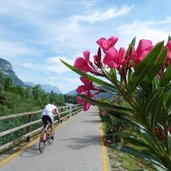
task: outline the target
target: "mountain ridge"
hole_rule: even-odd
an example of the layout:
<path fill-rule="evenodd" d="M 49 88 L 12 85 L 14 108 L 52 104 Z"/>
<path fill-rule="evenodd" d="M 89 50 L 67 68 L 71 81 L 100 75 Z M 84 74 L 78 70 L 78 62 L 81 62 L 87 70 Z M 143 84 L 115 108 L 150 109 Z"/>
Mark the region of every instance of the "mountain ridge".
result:
<path fill-rule="evenodd" d="M 12 66 L 10 62 L 2 58 L 0 58 L 0 71 L 7 75 L 9 75 L 12 79 L 14 84 L 20 86 L 24 86 L 24 84 L 21 80 L 21 78 L 20 80 L 14 71 Z"/>
<path fill-rule="evenodd" d="M 61 90 L 56 86 L 54 86 L 47 84 L 37 84 L 29 82 L 24 82 L 18 77 L 13 69 L 12 65 L 11 64 L 8 60 L 1 58 L 0 59 L 0 71 L 7 75 L 11 77 L 14 84 L 15 85 L 24 87 L 30 85 L 28 86 L 33 86 L 40 85 L 42 89 L 43 90 L 47 92 L 51 92 L 51 91 L 55 92 L 59 94 L 61 94 Z"/>

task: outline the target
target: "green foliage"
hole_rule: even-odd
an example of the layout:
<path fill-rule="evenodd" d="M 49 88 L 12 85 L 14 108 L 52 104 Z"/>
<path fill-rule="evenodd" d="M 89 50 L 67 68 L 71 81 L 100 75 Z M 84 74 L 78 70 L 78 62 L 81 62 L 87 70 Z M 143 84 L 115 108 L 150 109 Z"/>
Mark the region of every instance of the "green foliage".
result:
<path fill-rule="evenodd" d="M 64 94 L 64 98 L 66 103 L 76 104 L 76 95 L 70 95 Z"/>
<path fill-rule="evenodd" d="M 110 102 L 103 102 L 91 98 L 91 97 L 81 94 L 78 96 L 93 105 L 97 105 L 101 110 L 107 112 L 113 117 L 121 120 L 130 125 L 134 131 L 130 132 L 126 130 L 123 132 L 117 132 L 112 134 L 122 137 L 128 144 L 116 143 L 110 144 L 110 147 L 132 155 L 136 157 L 141 158 L 156 169 L 159 170 L 171 170 L 171 131 L 168 130 L 171 129 L 170 99 L 171 87 L 171 64 L 165 65 L 167 54 L 167 49 L 162 42 L 157 44 L 139 64 L 131 68 L 127 68 L 128 64 L 124 65 L 118 74 L 120 74 L 120 78 L 116 76 L 117 70 L 114 68 L 110 68 L 110 71 L 103 71 L 104 75 L 102 80 L 84 72 L 83 72 L 67 63 L 63 61 L 62 62 L 69 68 L 80 75 L 92 81 L 94 85 L 100 85 L 101 89 L 108 92 L 122 96 L 127 106 L 114 104 Z M 127 51 L 129 55 L 130 46 Z M 104 76 L 108 80 L 104 81 Z M 135 40 L 131 43 L 134 44 Z M 162 68 L 163 66 L 168 68 Z"/>
<path fill-rule="evenodd" d="M 59 106 L 63 106 L 65 103 L 64 98 L 62 94 L 52 93 L 54 92 L 48 93 L 46 92 L 41 89 L 40 85 L 36 85 L 35 87 L 24 87 L 16 86 L 12 83 L 12 79 L 8 76 L 0 72 L 0 115 L 4 115 L 8 114 L 17 113 L 23 112 L 36 110 L 45 107 L 43 106 L 51 102 L 52 102 L 58 105 Z"/>
<path fill-rule="evenodd" d="M 24 87 L 16 86 L 12 83 L 12 79 L 8 76 L 0 72 L 0 116 L 13 114 L 18 113 L 26 112 L 29 111 L 33 111 L 42 109 L 45 105 L 52 102 L 56 104 L 58 105 L 56 106 L 64 106 L 65 104 L 64 98 L 62 94 L 58 94 L 51 92 L 52 93 L 47 93 L 41 89 L 42 88 L 38 85 L 34 87 Z M 28 122 L 30 118 L 26 117 L 17 117 L 19 118 L 0 121 L 0 132 L 13 128 Z M 0 144 L 1 145 L 8 142 L 13 140 L 22 135 L 28 132 L 28 128 L 15 132 L 15 134 L 10 134 L 6 136 L 1 137 Z M 35 129 L 39 127 L 41 123 L 33 126 L 32 125 L 32 129 Z M 40 118 L 40 114 L 38 114 L 33 117 Z M 32 122 L 34 119 L 36 118 L 32 118 Z"/>

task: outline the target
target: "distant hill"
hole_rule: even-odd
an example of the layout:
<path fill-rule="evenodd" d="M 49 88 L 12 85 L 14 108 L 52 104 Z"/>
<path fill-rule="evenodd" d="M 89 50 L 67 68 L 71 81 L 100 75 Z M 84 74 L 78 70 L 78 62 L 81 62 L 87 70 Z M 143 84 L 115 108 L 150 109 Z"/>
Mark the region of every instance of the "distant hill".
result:
<path fill-rule="evenodd" d="M 58 94 L 62 94 L 62 93 L 58 87 L 57 86 L 53 86 L 48 84 L 38 84 L 41 86 L 42 90 L 46 91 L 44 92 L 49 92 L 50 93 L 52 91 Z M 30 82 L 25 82 L 23 83 L 27 86 L 32 86 L 33 87 L 37 85 L 37 84 Z"/>
<path fill-rule="evenodd" d="M 34 83 L 28 82 L 24 82 L 20 80 L 14 71 L 12 66 L 10 62 L 4 59 L 0 58 L 0 71 L 1 71 L 5 74 L 10 76 L 12 78 L 14 85 L 16 85 L 24 87 L 24 86 L 28 86 L 28 85 L 33 87 L 37 85 Z M 57 92 L 55 93 L 61 94 L 61 92 L 57 86 L 53 86 L 46 84 L 40 84 L 40 85 L 43 91 L 44 90 L 46 92 L 52 92 L 50 91 Z"/>
<path fill-rule="evenodd" d="M 10 62 L 4 59 L 0 58 L 0 71 L 1 71 L 5 74 L 10 76 L 12 79 L 14 84 L 20 86 L 24 86 L 24 84 L 18 77 L 14 71 L 12 66 Z"/>
<path fill-rule="evenodd" d="M 110 93 L 106 92 L 108 93 L 104 92 L 102 93 L 101 93 L 97 95 L 96 94 L 96 98 L 106 98 L 111 99 L 114 95 L 111 93 Z M 78 93 L 74 90 L 71 91 L 65 94 L 70 95 L 75 95 Z"/>
<path fill-rule="evenodd" d="M 76 95 L 78 93 L 74 90 L 70 91 L 67 93 L 65 94 L 70 95 Z"/>

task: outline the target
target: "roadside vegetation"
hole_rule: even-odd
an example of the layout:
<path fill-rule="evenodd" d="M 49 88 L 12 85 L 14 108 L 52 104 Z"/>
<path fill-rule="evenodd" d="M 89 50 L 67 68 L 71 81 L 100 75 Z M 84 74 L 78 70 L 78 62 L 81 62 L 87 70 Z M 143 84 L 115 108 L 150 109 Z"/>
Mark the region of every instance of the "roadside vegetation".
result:
<path fill-rule="evenodd" d="M 42 89 L 40 85 L 37 85 L 33 87 L 29 86 L 22 87 L 14 85 L 12 79 L 7 75 L 1 72 L 0 73 L 0 116 L 4 115 L 17 113 L 31 111 L 42 109 L 45 105 L 52 102 L 58 105 L 59 106 L 64 106 L 66 102 L 67 103 L 71 103 L 75 104 L 76 102 L 76 98 L 77 97 L 68 95 L 58 94 L 52 91 L 48 93 L 43 90 Z"/>
<path fill-rule="evenodd" d="M 39 110 L 43 109 L 44 106 L 49 103 L 55 103 L 58 107 L 63 106 L 65 106 L 65 103 L 73 103 L 73 105 L 76 101 L 76 98 L 73 96 L 58 94 L 52 91 L 48 93 L 41 89 L 40 85 L 36 85 L 35 87 L 28 86 L 22 87 L 14 85 L 12 79 L 7 75 L 1 72 L 0 73 L 0 116 L 2 116 L 26 112 L 30 112 Z M 31 119 L 27 116 L 21 116 L 19 117 L 0 121 L 0 132 L 16 127 L 28 122 Z M 9 134 L 0 138 L 0 146 L 5 143 L 13 140 L 17 137 L 19 137 L 27 132 L 28 132 L 28 128 L 26 128 L 19 131 L 16 131 L 15 134 Z M 36 120 L 40 118 L 40 113 L 37 114 L 32 117 L 32 121 Z M 41 123 L 31 127 L 34 129 L 39 127 Z"/>
<path fill-rule="evenodd" d="M 131 155 L 117 150 L 110 147 L 110 144 L 115 143 L 121 144 L 120 143 L 129 145 L 129 146 L 133 147 L 133 145 L 125 141 L 121 136 L 115 135 L 115 133 L 120 132 L 126 131 L 131 133 L 132 132 L 136 132 L 128 124 L 110 115 L 104 111 L 100 110 L 100 116 L 102 123 L 103 121 L 104 139 L 104 143 L 107 147 L 109 160 L 110 162 L 112 171 L 131 171 L 136 170 L 141 171 L 145 170 L 146 171 L 155 171 L 155 169 L 150 167 L 145 161 L 141 159 Z M 124 102 L 123 98 L 120 96 L 113 96 L 113 98 L 111 100 L 107 99 L 100 99 L 100 101 L 116 104 L 114 105 L 121 105 L 128 106 L 128 104 Z M 134 148 L 136 147 L 135 145 Z"/>

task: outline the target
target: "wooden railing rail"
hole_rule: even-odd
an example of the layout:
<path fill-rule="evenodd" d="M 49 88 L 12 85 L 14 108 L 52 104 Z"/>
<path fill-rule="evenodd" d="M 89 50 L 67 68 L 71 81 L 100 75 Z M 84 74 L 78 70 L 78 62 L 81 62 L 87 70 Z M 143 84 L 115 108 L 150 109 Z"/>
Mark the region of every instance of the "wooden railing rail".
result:
<path fill-rule="evenodd" d="M 34 115 L 42 112 L 42 110 L 38 110 L 36 111 L 30 112 L 26 112 L 17 114 L 13 114 L 5 116 L 0 116 L 0 120 L 1 122 L 4 120 L 10 119 L 14 119 L 21 116 L 29 116 L 29 118 L 28 123 L 23 124 L 19 126 L 0 132 L 0 140 L 2 136 L 3 137 L 5 137 L 7 135 L 15 132 L 28 127 L 28 132 L 20 137 L 18 137 L 14 140 L 0 146 L 0 152 L 4 151 L 4 150 L 13 146 L 14 146 L 22 141 L 27 139 L 38 133 L 39 133 L 42 128 L 42 125 L 40 124 L 41 126 L 34 130 L 33 131 L 31 126 L 38 123 L 41 123 L 42 121 L 40 118 L 36 120 L 32 121 L 32 116 Z M 84 108 L 80 105 L 74 105 L 70 106 L 63 106 L 58 108 L 59 112 L 61 115 L 61 121 L 65 119 L 65 118 L 69 118 L 70 116 L 75 114 L 81 111 Z M 55 116 L 55 123 L 58 123 L 58 121 Z"/>
<path fill-rule="evenodd" d="M 13 114 L 4 116 L 0 116 L 0 121 L 3 120 L 14 118 L 21 116 L 30 115 L 36 114 L 41 112 L 43 110 L 37 110 L 39 111 L 30 112 L 26 112 L 17 114 Z"/>
<path fill-rule="evenodd" d="M 36 111 L 31 112 L 27 112 L 16 114 L 9 114 L 11 115 L 0 116 L 0 121 L 3 120 L 14 118 L 21 116 L 30 115 L 36 114 L 42 112 L 42 110 L 38 110 Z M 70 106 L 61 106 L 63 107 L 59 107 L 58 109 L 60 112 L 61 108 L 62 110 L 70 108 Z M 75 106 L 76 107 L 81 105 L 74 105 L 71 107 Z"/>

